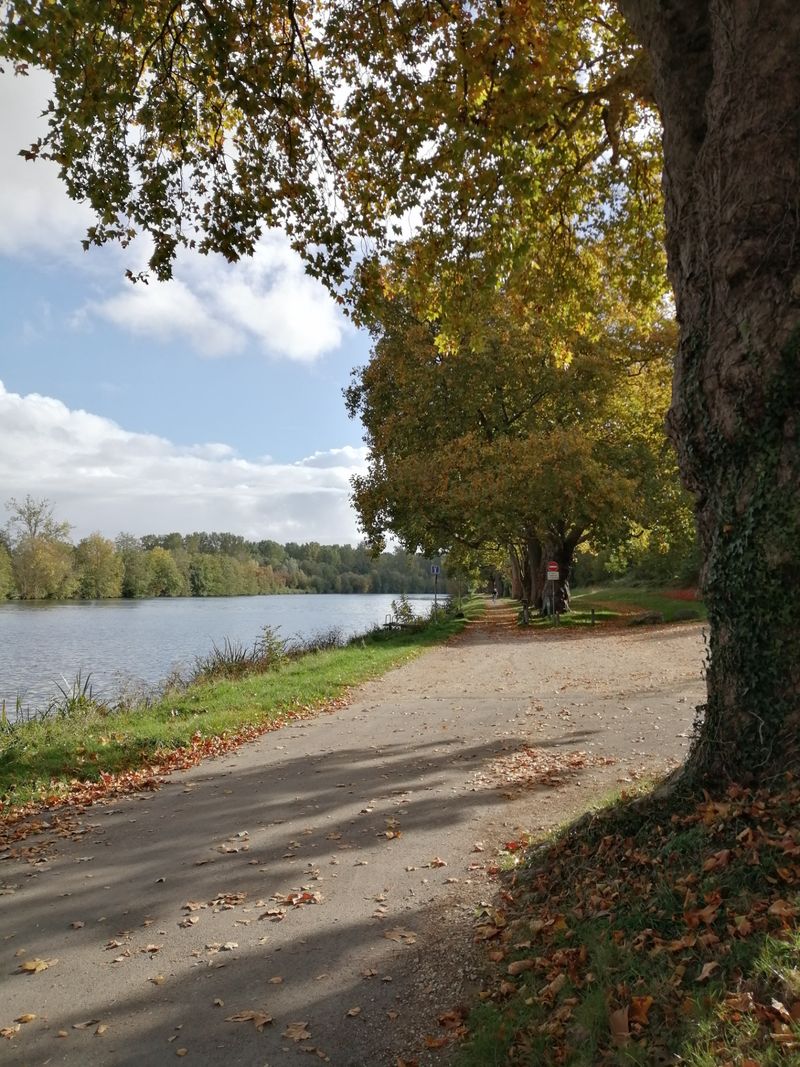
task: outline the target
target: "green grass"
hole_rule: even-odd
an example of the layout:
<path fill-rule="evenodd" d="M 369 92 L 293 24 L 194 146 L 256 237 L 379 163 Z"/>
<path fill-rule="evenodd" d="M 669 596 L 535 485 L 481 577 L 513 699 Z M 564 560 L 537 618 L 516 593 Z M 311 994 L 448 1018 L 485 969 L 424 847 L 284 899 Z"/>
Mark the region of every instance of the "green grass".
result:
<path fill-rule="evenodd" d="M 705 619 L 707 615 L 705 606 L 701 600 L 681 600 L 665 595 L 663 588 L 653 588 L 610 584 L 601 588 L 575 592 L 572 596 L 571 601 L 575 613 L 586 613 L 592 608 L 619 613 L 629 611 L 633 614 L 648 611 L 654 611 L 662 614 L 666 622 L 679 621 L 681 616 L 693 611 L 698 619 Z"/>
<path fill-rule="evenodd" d="M 113 773 L 138 769 L 191 742 L 197 734 L 209 738 L 238 733 L 246 728 L 264 726 L 289 714 L 308 713 L 342 697 L 352 687 L 388 671 L 456 633 L 485 609 L 482 600 L 464 604 L 464 617 L 442 619 L 417 632 L 371 635 L 346 646 L 282 660 L 269 670 L 235 679 L 222 678 L 196 682 L 184 690 L 172 690 L 150 704 L 112 710 L 89 700 L 71 702 L 66 713 L 45 719 L 8 724 L 0 731 L 0 799 L 4 807 L 29 804 L 66 791 L 72 781 L 99 781 L 102 772 Z"/>
<path fill-rule="evenodd" d="M 619 617 L 620 612 L 605 608 L 598 607 L 595 610 L 593 619 L 591 608 L 585 610 L 582 606 L 573 608 L 569 613 L 559 616 L 557 623 L 553 616 L 545 617 L 537 615 L 532 616 L 529 626 L 535 629 L 546 629 L 558 627 L 577 628 L 589 627 L 603 623 Z"/>

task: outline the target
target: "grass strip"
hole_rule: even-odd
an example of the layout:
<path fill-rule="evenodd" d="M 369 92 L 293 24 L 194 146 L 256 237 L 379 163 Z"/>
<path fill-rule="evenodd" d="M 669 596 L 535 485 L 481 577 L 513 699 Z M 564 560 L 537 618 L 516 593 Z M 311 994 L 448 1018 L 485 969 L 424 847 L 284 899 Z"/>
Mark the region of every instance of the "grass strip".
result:
<path fill-rule="evenodd" d="M 618 614 L 645 612 L 657 612 L 662 615 L 665 622 L 698 620 L 707 618 L 706 608 L 702 600 L 689 600 L 677 598 L 661 587 L 655 588 L 612 584 L 605 587 L 572 593 L 571 603 L 576 614 L 584 615 L 590 613 L 592 606 L 598 611 L 612 612 Z M 563 621 L 569 617 L 564 615 Z"/>
<path fill-rule="evenodd" d="M 0 812 L 4 816 L 36 803 L 55 804 L 82 783 L 104 783 L 107 776 L 170 763 L 170 754 L 181 750 L 198 755 L 219 750 L 219 746 L 199 744 L 205 740 L 225 738 L 228 749 L 291 718 L 308 715 L 342 701 L 352 687 L 380 675 L 459 632 L 483 610 L 483 600 L 465 602 L 461 617 L 444 617 L 417 631 L 383 633 L 376 631 L 345 646 L 283 659 L 264 671 L 233 679 L 222 677 L 167 691 L 158 700 L 115 710 L 86 698 L 73 701 L 67 713 L 28 721 L 5 724 L 0 734 Z"/>
<path fill-rule="evenodd" d="M 583 1067 L 680 1064 L 690 1067 L 781 1067 L 800 1064 L 800 788 L 791 778 L 775 789 L 752 792 L 736 786 L 721 796 L 664 800 L 625 798 L 530 849 L 515 872 L 505 875 L 499 903 L 479 916 L 475 939 L 486 943 L 488 975 L 481 1001 L 468 1015 L 469 1039 L 456 1058 L 457 1067 L 490 1067 L 498 1064 Z"/>

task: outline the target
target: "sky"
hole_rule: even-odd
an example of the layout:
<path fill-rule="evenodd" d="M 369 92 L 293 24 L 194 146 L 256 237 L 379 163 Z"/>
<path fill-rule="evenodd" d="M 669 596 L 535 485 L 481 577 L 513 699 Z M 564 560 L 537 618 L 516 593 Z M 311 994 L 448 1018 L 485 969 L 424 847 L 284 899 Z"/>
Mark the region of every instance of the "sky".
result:
<path fill-rule="evenodd" d="M 45 125 L 40 116 L 48 95 L 48 77 L 37 71 L 26 78 L 0 73 L 0 527 L 5 521 L 4 503 L 12 497 L 48 498 L 58 519 L 72 523 L 74 541 L 96 530 L 106 535 L 225 530 L 256 539 L 356 544 L 361 537 L 349 497 L 349 478 L 366 466 L 362 426 L 347 417 L 342 396 L 352 369 L 367 362 L 369 341 L 349 323 L 321 285 L 308 277 L 280 231 L 264 235 L 254 257 L 237 265 L 187 252 L 180 255 L 171 283 L 131 284 L 124 272 L 145 267 L 148 244 L 141 238 L 125 251 L 115 246 L 84 252 L 80 242 L 93 218 L 85 206 L 70 201 L 49 161 L 26 162 L 17 152 L 34 141 Z"/>

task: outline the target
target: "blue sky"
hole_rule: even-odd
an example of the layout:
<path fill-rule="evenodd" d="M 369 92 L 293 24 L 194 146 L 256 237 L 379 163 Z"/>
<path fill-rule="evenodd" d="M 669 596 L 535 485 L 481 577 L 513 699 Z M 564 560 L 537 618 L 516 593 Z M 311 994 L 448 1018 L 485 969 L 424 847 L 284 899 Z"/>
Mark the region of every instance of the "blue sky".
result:
<path fill-rule="evenodd" d="M 369 341 L 353 329 L 320 285 L 307 278 L 281 233 L 266 235 L 252 260 L 231 267 L 218 259 L 183 254 L 173 282 L 134 286 L 124 278 L 125 268 L 140 269 L 147 260 L 146 239 L 125 251 L 114 247 L 84 253 L 79 243 L 91 215 L 66 197 L 49 163 L 26 163 L 16 152 L 36 137 L 47 92 L 46 76 L 36 73 L 27 79 L 0 74 L 0 502 L 27 494 L 52 500 L 58 517 L 72 522 L 76 539 L 96 529 L 106 534 L 218 529 L 280 540 L 358 541 L 357 522 L 348 501 L 350 476 L 365 466 L 361 427 L 347 418 L 341 394 L 353 367 L 366 362 Z"/>

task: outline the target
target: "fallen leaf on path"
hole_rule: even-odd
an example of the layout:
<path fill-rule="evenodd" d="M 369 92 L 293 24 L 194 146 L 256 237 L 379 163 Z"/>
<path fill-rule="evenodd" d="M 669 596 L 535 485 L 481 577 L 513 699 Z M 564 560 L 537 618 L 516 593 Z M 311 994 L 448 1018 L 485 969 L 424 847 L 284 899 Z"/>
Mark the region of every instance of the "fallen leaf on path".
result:
<path fill-rule="evenodd" d="M 19 973 L 35 974 L 44 971 L 58 962 L 56 958 L 46 959 L 35 958 L 27 960 L 20 964 L 18 968 Z"/>
<path fill-rule="evenodd" d="M 441 868 L 447 866 L 447 861 L 438 856 L 437 856 L 430 860 L 428 866 L 432 868 Z"/>
<path fill-rule="evenodd" d="M 425 1035 L 424 1040 L 426 1047 L 430 1049 L 438 1049 L 444 1047 L 449 1042 L 450 1038 L 446 1036 L 440 1037 L 434 1037 L 429 1035 Z"/>
<path fill-rule="evenodd" d="M 70 927 L 77 930 L 85 927 L 85 922 L 81 921 L 75 921 L 70 923 Z"/>
<path fill-rule="evenodd" d="M 185 1057 L 188 1053 L 188 1048 L 177 1048 L 176 1051 L 176 1056 L 181 1057 Z"/>
<path fill-rule="evenodd" d="M 100 1021 L 99 1019 L 91 1019 L 84 1022 L 72 1024 L 72 1029 L 79 1030 L 86 1030 L 98 1025 Z"/>
<path fill-rule="evenodd" d="M 0 1028 L 0 1037 L 10 1040 L 21 1030 L 21 1027 L 18 1023 L 17 1025 Z"/>
<path fill-rule="evenodd" d="M 212 1004 L 216 1007 L 220 1007 L 224 1006 L 224 1001 L 220 998 L 215 998 Z"/>
<path fill-rule="evenodd" d="M 361 1007 L 357 1006 L 350 1009 L 346 1012 L 346 1017 L 355 1017 L 361 1014 Z"/>
<path fill-rule="evenodd" d="M 387 939 L 400 943 L 407 944 L 412 944 L 416 942 L 417 938 L 413 932 L 400 928 L 395 928 L 385 932 L 383 936 Z"/>
<path fill-rule="evenodd" d="M 257 1031 L 261 1032 L 269 1024 L 273 1022 L 273 1017 L 267 1013 L 260 1011 L 250 1011 L 247 1010 L 238 1012 L 231 1016 L 226 1017 L 226 1021 L 239 1022 L 253 1022 Z"/>
<path fill-rule="evenodd" d="M 702 982 L 708 979 L 720 966 L 718 962 L 708 962 L 703 967 L 696 980 L 698 982 Z"/>
<path fill-rule="evenodd" d="M 165 976 L 161 974 L 155 976 L 148 979 L 148 981 L 156 985 L 162 985 L 166 980 Z"/>
<path fill-rule="evenodd" d="M 629 1021 L 643 1026 L 648 1024 L 648 1013 L 654 1001 L 653 996 L 633 996 L 631 1000 L 629 1015 Z"/>
<path fill-rule="evenodd" d="M 311 1037 L 307 1022 L 294 1022 L 287 1025 L 287 1027 L 283 1032 L 282 1036 L 286 1037 L 296 1042 L 307 1040 Z"/>
<path fill-rule="evenodd" d="M 108 1031 L 108 1027 L 106 1024 L 101 1024 L 96 1027 L 95 1034 L 101 1036 Z"/>
<path fill-rule="evenodd" d="M 36 1019 L 37 1015 L 34 1013 L 24 1013 L 14 1019 L 14 1022 L 24 1024 L 28 1023 Z"/>
<path fill-rule="evenodd" d="M 281 922 L 285 917 L 285 910 L 278 908 L 272 908 L 267 910 L 258 916 L 259 921 L 268 918 L 274 922 Z"/>

